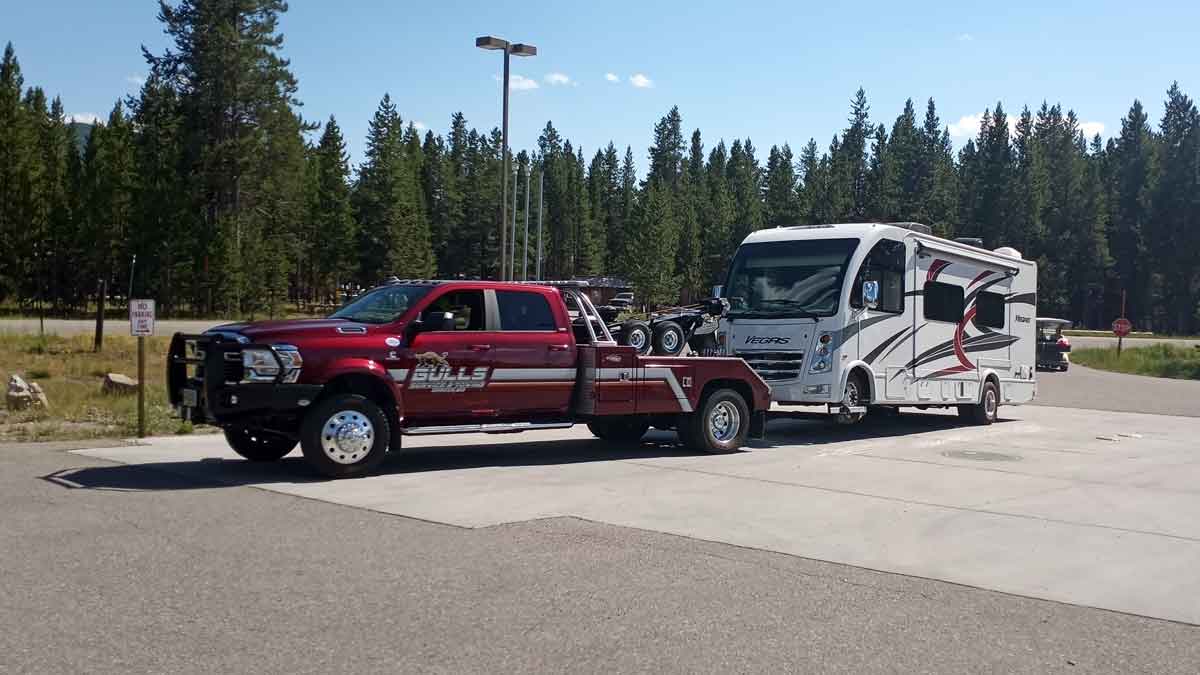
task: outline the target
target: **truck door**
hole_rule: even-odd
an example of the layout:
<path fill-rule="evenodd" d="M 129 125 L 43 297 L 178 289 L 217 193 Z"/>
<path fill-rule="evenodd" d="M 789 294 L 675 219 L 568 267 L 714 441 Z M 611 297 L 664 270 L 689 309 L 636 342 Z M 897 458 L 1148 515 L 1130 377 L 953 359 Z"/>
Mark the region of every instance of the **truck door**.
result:
<path fill-rule="evenodd" d="M 496 310 L 493 320 L 498 321 L 500 330 L 494 334 L 492 354 L 493 374 L 487 390 L 490 404 L 496 407 L 500 417 L 518 419 L 562 417 L 567 414 L 576 378 L 576 347 L 573 335 L 567 325 L 567 317 L 560 301 L 537 290 L 488 290 L 487 294 Z M 560 311 L 555 311 L 552 299 L 556 301 Z"/>
<path fill-rule="evenodd" d="M 399 354 L 402 386 L 402 403 L 406 426 L 432 422 L 447 423 L 461 419 L 473 419 L 494 413 L 494 408 L 487 400 L 486 391 L 491 375 L 495 334 L 487 331 L 487 315 L 483 289 L 452 289 L 438 295 L 435 290 L 421 317 L 433 318 L 449 312 L 454 316 L 453 326 L 444 331 L 425 331 L 416 334 L 410 345 Z"/>

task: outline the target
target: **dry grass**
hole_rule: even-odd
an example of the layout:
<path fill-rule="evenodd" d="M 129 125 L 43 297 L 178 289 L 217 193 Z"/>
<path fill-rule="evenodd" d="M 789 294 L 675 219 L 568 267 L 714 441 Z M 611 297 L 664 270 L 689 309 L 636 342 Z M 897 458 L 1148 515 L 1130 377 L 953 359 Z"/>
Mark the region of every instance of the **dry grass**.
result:
<path fill-rule="evenodd" d="M 10 375 L 16 373 L 29 382 L 39 382 L 50 401 L 50 410 L 9 411 L 0 406 L 0 440 L 70 440 L 109 437 L 129 437 L 137 435 L 137 397 L 108 395 L 100 391 L 105 373 L 114 372 L 137 378 L 137 339 L 123 336 L 106 336 L 104 350 L 100 355 L 91 352 L 91 336 L 41 338 L 37 336 L 0 335 L 0 384 L 6 384 Z M 146 431 L 151 435 L 186 433 L 187 429 L 173 415 L 165 392 L 165 357 L 169 342 L 169 337 L 147 338 L 146 393 Z"/>

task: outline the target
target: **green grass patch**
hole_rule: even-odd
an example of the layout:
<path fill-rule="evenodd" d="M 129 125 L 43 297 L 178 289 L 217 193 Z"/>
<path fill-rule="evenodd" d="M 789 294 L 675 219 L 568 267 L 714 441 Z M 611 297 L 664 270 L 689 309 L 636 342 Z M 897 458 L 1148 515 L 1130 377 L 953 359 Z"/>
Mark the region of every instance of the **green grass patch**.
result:
<path fill-rule="evenodd" d="M 1118 356 L 1116 348 L 1092 349 L 1088 348 L 1071 351 L 1071 361 L 1085 366 L 1109 371 L 1177 379 L 1200 380 L 1200 348 L 1175 346 L 1170 344 L 1158 344 L 1142 347 L 1128 347 Z"/>
<path fill-rule="evenodd" d="M 6 384 L 10 375 L 17 374 L 28 382 L 38 382 L 46 393 L 50 406 L 48 410 L 35 409 L 19 411 L 6 410 L 4 399 L 0 396 L 0 440 L 72 440 L 108 437 L 135 437 L 137 429 L 137 396 L 118 396 L 101 393 L 101 385 L 105 374 L 111 372 L 137 377 L 137 340 L 127 336 L 107 336 L 103 353 L 92 353 L 92 336 L 68 337 L 2 334 L 0 338 L 0 384 Z M 165 359 L 170 337 L 147 338 L 146 391 L 147 433 L 153 435 L 191 433 L 192 428 L 174 417 L 165 392 Z"/>

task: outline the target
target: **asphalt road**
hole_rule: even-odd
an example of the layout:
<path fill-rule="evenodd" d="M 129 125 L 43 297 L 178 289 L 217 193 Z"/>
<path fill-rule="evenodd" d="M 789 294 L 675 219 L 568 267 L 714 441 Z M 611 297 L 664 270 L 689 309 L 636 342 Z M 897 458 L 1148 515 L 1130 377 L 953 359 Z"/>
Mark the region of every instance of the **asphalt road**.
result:
<path fill-rule="evenodd" d="M 44 328 L 48 334 L 64 336 L 85 335 L 93 335 L 95 331 L 95 322 L 91 320 L 46 319 Z M 156 322 L 156 332 L 160 335 L 170 335 L 176 332 L 198 333 L 227 321 L 201 320 L 162 320 Z M 37 334 L 41 329 L 38 319 L 0 319 L 0 334 Z M 105 335 L 130 335 L 130 324 L 128 320 L 105 320 Z"/>
<path fill-rule="evenodd" d="M 570 518 L 551 518 L 470 530 L 66 454 L 59 448 L 25 445 L 0 449 L 0 564 L 6 589 L 0 607 L 0 672 L 168 672 L 505 672 L 518 671 L 639 672 L 830 671 L 851 672 L 1195 672 L 1200 666 L 1200 630 L 1194 626 L 1010 595 L 924 579 Z"/>
<path fill-rule="evenodd" d="M 1124 412 L 1140 412 L 1156 414 L 1200 417 L 1200 381 L 1171 379 L 1108 372 L 1072 364 L 1066 372 L 1037 372 L 1038 393 L 1035 405 L 1040 405 Z"/>

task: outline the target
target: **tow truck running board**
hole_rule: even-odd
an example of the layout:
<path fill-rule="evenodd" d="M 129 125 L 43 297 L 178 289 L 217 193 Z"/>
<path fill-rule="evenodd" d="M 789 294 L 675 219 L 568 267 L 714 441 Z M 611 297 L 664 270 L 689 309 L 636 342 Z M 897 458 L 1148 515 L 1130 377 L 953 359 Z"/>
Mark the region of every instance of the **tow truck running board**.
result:
<path fill-rule="evenodd" d="M 865 406 L 850 406 L 832 405 L 832 404 L 828 406 L 828 414 L 835 415 L 844 413 L 855 414 L 864 414 L 868 412 L 868 408 Z"/>
<path fill-rule="evenodd" d="M 534 430 L 561 429 L 572 428 L 574 422 L 537 423 L 519 422 L 513 423 L 478 424 L 416 427 L 401 430 L 402 435 L 430 435 L 464 433 L 510 433 Z"/>

